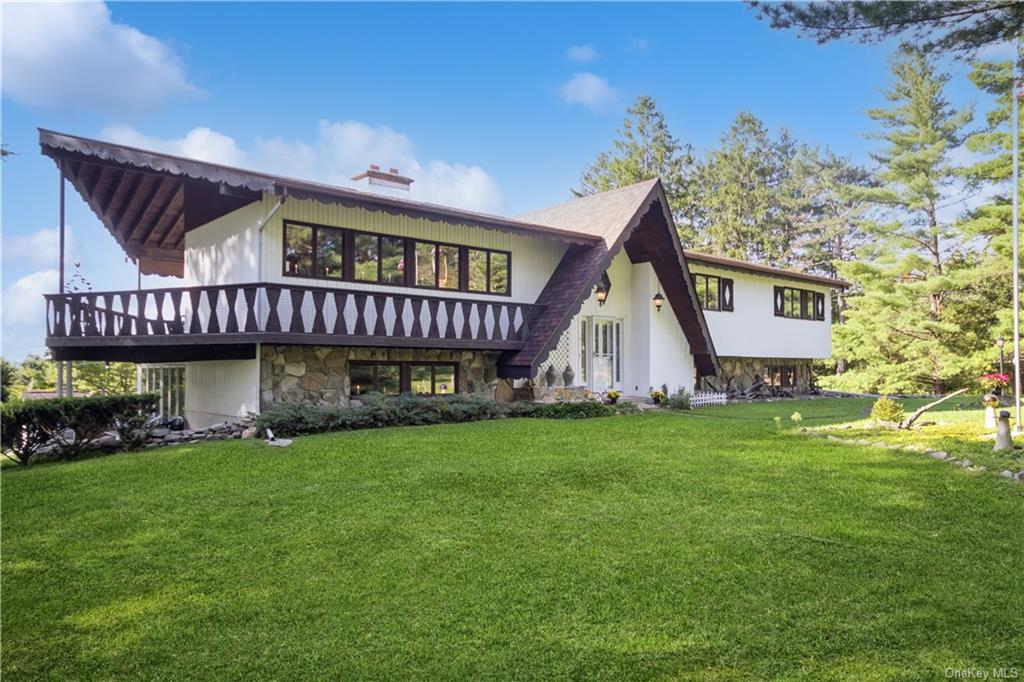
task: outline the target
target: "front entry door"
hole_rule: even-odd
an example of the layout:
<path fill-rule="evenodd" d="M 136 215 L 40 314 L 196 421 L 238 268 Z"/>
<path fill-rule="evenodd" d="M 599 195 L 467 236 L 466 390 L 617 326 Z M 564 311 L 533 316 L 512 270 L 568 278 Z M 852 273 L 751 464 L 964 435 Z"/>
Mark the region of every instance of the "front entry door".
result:
<path fill-rule="evenodd" d="M 614 388 L 618 389 L 621 385 L 621 348 L 622 326 L 621 321 L 607 318 L 594 318 L 592 329 L 593 349 L 591 361 L 591 390 L 595 392 L 603 392 Z"/>

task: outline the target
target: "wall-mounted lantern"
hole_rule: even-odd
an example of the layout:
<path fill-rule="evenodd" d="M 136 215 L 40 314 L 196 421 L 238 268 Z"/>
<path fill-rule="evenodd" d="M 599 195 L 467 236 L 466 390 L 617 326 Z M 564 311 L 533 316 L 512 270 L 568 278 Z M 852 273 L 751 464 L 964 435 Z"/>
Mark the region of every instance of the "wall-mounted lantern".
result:
<path fill-rule="evenodd" d="M 664 304 L 665 300 L 664 296 L 659 291 L 653 296 L 652 301 L 659 314 Z"/>
<path fill-rule="evenodd" d="M 599 306 L 603 306 L 609 294 L 611 286 L 611 282 L 606 271 L 604 272 L 599 283 L 595 286 L 595 297 L 598 302 Z"/>

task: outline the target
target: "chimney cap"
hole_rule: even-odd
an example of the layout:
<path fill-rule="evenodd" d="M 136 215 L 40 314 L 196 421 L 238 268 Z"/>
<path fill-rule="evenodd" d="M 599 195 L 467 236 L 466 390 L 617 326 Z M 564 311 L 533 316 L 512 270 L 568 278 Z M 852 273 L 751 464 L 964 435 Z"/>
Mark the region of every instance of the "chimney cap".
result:
<path fill-rule="evenodd" d="M 391 168 L 386 172 L 382 171 L 379 165 L 371 164 L 368 170 L 351 177 L 352 181 L 359 181 L 367 178 L 369 186 L 379 186 L 408 191 L 414 180 L 411 178 L 400 174 L 397 168 Z"/>

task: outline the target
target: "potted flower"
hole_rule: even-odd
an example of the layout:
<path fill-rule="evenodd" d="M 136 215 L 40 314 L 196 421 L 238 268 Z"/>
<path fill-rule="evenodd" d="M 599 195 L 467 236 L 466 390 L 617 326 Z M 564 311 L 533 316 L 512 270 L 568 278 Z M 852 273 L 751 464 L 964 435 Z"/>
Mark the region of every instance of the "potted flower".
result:
<path fill-rule="evenodd" d="M 616 390 L 609 390 L 605 395 L 608 404 L 615 405 L 621 396 L 620 392 Z"/>
<path fill-rule="evenodd" d="M 659 405 L 665 400 L 666 396 L 665 392 L 661 390 L 652 390 L 649 394 L 654 404 Z"/>
<path fill-rule="evenodd" d="M 986 393 L 997 394 L 1001 394 L 1005 388 L 1009 385 L 1009 375 L 998 372 L 986 373 L 981 377 L 980 382 L 982 388 Z"/>

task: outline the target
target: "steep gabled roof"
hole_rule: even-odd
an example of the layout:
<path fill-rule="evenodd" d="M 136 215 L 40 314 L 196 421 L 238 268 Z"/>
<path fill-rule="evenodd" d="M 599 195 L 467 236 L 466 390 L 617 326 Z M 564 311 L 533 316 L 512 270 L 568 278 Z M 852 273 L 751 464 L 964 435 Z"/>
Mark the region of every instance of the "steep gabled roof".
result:
<path fill-rule="evenodd" d="M 570 246 L 536 301 L 545 308 L 531 324 L 529 339 L 521 350 L 504 354 L 499 363 L 499 374 L 511 378 L 531 378 L 554 347 L 619 251 L 625 247 L 632 263 L 650 262 L 664 289 L 666 297 L 690 344 L 700 375 L 711 375 L 717 372 L 717 358 L 702 310 L 695 296 L 684 257 L 660 180 L 653 179 L 601 193 L 577 198 L 560 205 L 527 214 L 521 218 L 600 238 L 596 244 Z"/>

